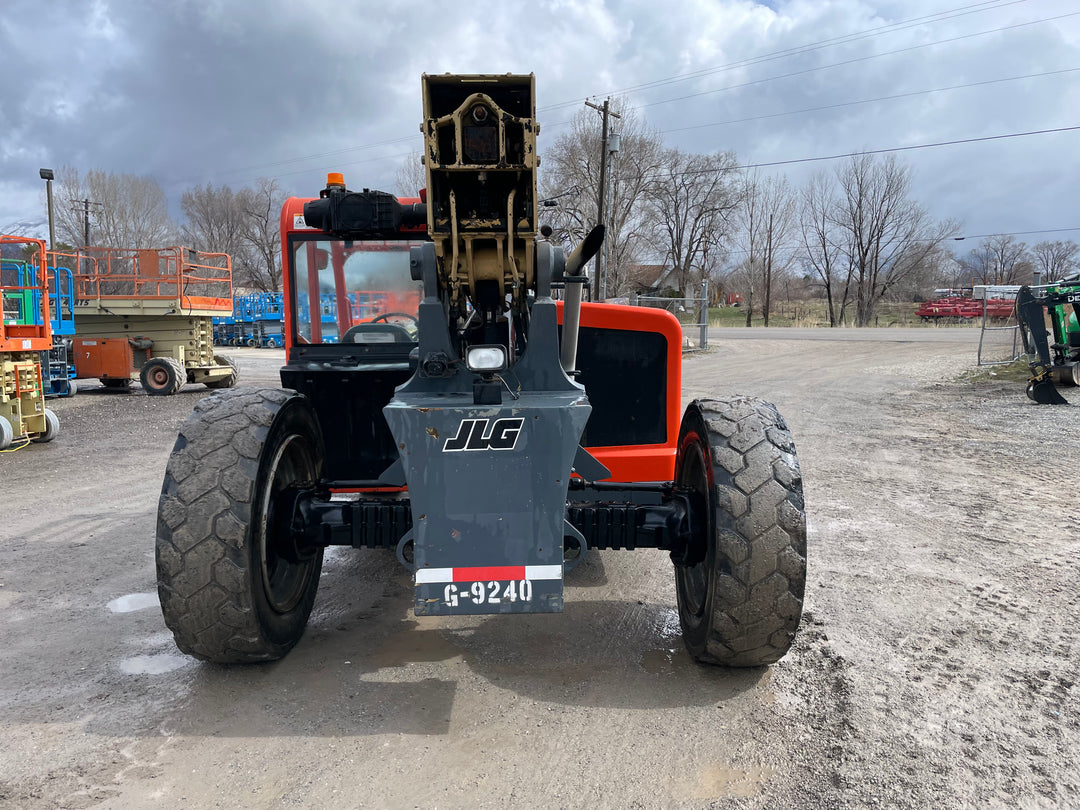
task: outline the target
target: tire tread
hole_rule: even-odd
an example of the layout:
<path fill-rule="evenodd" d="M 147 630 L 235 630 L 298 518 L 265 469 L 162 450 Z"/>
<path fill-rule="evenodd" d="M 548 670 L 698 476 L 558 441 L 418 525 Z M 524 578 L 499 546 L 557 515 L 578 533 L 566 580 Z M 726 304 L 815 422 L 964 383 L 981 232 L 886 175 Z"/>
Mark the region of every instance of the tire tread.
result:
<path fill-rule="evenodd" d="M 247 663 L 281 658 L 292 645 L 276 645 L 260 637 L 251 582 L 254 573 L 245 551 L 245 535 L 253 516 L 259 449 L 275 416 L 292 393 L 278 389 L 243 389 L 222 391 L 200 401 L 182 427 L 166 470 L 159 504 L 157 530 L 158 591 L 165 621 L 182 651 L 200 659 L 221 663 Z"/>
<path fill-rule="evenodd" d="M 720 564 L 714 570 L 712 614 L 705 618 L 708 626 L 704 648 L 695 652 L 698 660 L 713 664 L 744 667 L 768 665 L 780 659 L 791 647 L 801 616 L 806 574 L 806 533 L 802 479 L 791 434 L 775 405 L 753 397 L 738 397 L 726 400 L 697 400 L 690 406 L 697 409 L 707 431 L 713 467 L 718 558 L 726 559 L 728 571 Z"/>

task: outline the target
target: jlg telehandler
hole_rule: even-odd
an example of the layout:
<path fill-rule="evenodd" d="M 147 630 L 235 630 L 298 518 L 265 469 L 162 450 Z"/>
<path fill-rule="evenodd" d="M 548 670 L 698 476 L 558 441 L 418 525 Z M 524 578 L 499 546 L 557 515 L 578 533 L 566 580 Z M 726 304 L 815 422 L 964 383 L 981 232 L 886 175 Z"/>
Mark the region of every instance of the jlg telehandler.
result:
<path fill-rule="evenodd" d="M 350 192 L 335 174 L 316 200 L 289 199 L 281 213 L 287 360 L 280 389 L 222 391 L 202 400 L 183 426 L 169 461 L 159 504 L 157 551 L 159 594 L 166 621 L 182 651 L 224 664 L 279 659 L 299 641 L 313 606 L 325 547 L 333 545 L 388 549 L 413 573 L 417 616 L 561 611 L 564 574 L 591 549 L 664 549 L 674 564 L 678 609 L 686 645 L 696 660 L 752 667 L 777 661 L 790 648 L 800 620 L 807 566 L 802 481 L 790 432 L 773 405 L 755 399 L 695 400 L 680 420 L 681 332 L 677 319 L 659 310 L 581 303 L 582 269 L 604 238 L 598 227 L 568 256 L 542 237 L 537 221 L 534 76 L 444 75 L 422 79 L 427 190 L 417 201 L 373 191 Z M 357 291 L 395 290 L 422 289 L 418 310 L 354 318 Z M 565 302 L 552 300 L 554 282 L 565 287 Z M 327 297 L 334 301 L 332 323 L 322 317 Z"/>

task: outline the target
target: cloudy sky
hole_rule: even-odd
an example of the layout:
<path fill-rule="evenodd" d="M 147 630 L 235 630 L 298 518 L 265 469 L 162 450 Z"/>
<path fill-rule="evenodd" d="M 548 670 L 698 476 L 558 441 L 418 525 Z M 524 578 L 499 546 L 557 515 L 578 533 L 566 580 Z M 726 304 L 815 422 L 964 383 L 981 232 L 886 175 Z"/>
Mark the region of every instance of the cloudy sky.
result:
<path fill-rule="evenodd" d="M 807 160 L 852 152 L 967 141 L 896 153 L 915 170 L 915 195 L 936 217 L 957 219 L 967 237 L 1005 232 L 1027 241 L 1080 238 L 1080 7 L 1075 0 L 768 0 L 562 0 L 392 3 L 351 0 L 5 0 L 0 25 L 0 229 L 27 223 L 40 235 L 47 234 L 41 167 L 107 170 L 152 176 L 163 187 L 177 216 L 181 192 L 197 184 L 244 186 L 263 176 L 276 178 L 290 194 L 313 196 L 329 171 L 343 171 L 350 186 L 393 189 L 397 167 L 420 147 L 420 75 L 425 72 L 536 73 L 541 154 L 587 100 L 623 94 L 670 145 L 694 151 L 734 150 L 743 165 L 794 162 L 766 168 L 801 184 L 815 171 L 833 171 L 838 162 Z"/>

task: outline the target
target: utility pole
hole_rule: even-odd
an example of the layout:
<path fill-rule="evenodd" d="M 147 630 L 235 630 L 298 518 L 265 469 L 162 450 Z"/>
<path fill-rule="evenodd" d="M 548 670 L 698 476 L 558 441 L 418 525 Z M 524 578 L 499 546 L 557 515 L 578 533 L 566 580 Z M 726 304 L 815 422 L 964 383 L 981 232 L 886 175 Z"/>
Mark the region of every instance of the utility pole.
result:
<path fill-rule="evenodd" d="M 622 118 L 618 114 L 610 111 L 610 98 L 606 98 L 602 106 L 586 101 L 586 105 L 602 113 L 602 134 L 600 172 L 598 199 L 597 223 L 606 225 L 605 206 L 606 176 L 606 169 L 609 156 L 608 149 L 609 117 Z M 599 301 L 601 292 L 601 277 L 604 271 L 604 250 L 596 255 L 595 266 L 595 273 L 593 283 L 593 301 Z"/>
<path fill-rule="evenodd" d="M 76 211 L 80 211 L 80 202 L 84 217 L 84 247 L 90 246 L 90 206 L 94 205 L 104 208 L 104 204 L 92 201 L 87 198 L 81 201 L 72 201 L 76 203 L 72 210 Z"/>

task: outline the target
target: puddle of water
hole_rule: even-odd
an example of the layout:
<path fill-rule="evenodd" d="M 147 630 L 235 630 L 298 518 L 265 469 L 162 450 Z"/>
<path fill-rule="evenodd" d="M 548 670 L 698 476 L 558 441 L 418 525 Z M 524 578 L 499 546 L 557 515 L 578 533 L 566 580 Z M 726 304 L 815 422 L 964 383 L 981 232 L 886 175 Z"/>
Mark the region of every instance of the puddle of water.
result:
<path fill-rule="evenodd" d="M 664 675 L 682 672 L 692 668 L 692 661 L 682 646 L 657 650 L 647 650 L 642 654 L 641 667 L 647 672 L 654 675 Z"/>
<path fill-rule="evenodd" d="M 413 630 L 392 635 L 370 656 L 370 663 L 377 668 L 391 668 L 413 663 L 448 661 L 464 656 L 464 650 L 444 638 L 440 632 L 432 630 Z"/>
<path fill-rule="evenodd" d="M 108 609 L 114 613 L 127 613 L 159 606 L 159 601 L 157 593 L 136 593 L 120 597 L 111 601 L 107 605 Z"/>
<path fill-rule="evenodd" d="M 135 656 L 121 660 L 119 665 L 121 670 L 126 674 L 133 675 L 158 675 L 168 673 L 192 664 L 193 659 L 178 653 L 163 653 L 163 654 Z"/>

